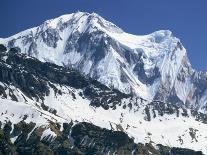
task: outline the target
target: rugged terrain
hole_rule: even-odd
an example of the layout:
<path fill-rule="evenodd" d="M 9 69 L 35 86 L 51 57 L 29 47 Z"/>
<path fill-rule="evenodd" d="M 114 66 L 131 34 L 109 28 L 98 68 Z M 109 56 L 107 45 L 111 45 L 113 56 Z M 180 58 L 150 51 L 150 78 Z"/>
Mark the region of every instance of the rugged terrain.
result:
<path fill-rule="evenodd" d="M 127 94 L 134 93 L 148 100 L 159 100 L 164 102 L 168 102 L 184 104 L 190 108 L 206 111 L 207 89 L 207 72 L 196 72 L 191 66 L 187 56 L 186 50 L 179 39 L 174 36 L 170 30 L 162 30 L 143 36 L 128 34 L 112 23 L 107 21 L 95 13 L 91 14 L 82 12 L 75 13 L 61 16 L 55 19 L 48 20 L 39 26 L 26 30 L 8 38 L 0 39 L 8 48 L 15 47 L 19 47 L 22 53 L 35 57 L 41 61 L 54 63 L 61 66 L 72 67 L 85 75 L 95 79 L 105 85 L 119 90 Z"/>
<path fill-rule="evenodd" d="M 173 151 L 183 151 L 182 149 L 177 149 L 172 147 L 185 147 L 200 150 L 205 150 L 207 115 L 201 113 L 193 110 L 189 110 L 182 106 L 157 101 L 149 102 L 142 98 L 131 95 L 124 94 L 116 90 L 111 89 L 96 81 L 90 78 L 86 78 L 77 71 L 45 62 L 45 63 L 21 53 L 18 48 L 12 48 L 6 52 L 5 47 L 1 45 L 1 51 L 0 55 L 1 59 L 0 63 L 1 77 L 0 75 L 1 87 L 0 111 L 1 115 L 1 147 L 2 153 L 19 152 L 37 153 L 39 151 L 52 151 L 50 152 L 66 151 L 65 153 L 77 152 L 84 154 L 91 151 L 102 154 L 110 152 L 124 152 L 123 154 L 139 153 L 148 154 L 153 151 L 156 154 L 162 154 L 162 151 L 166 152 Z M 111 135 L 108 137 L 100 137 L 100 134 L 105 135 L 107 134 Z M 194 152 L 190 150 L 184 149 L 186 151 Z"/>
<path fill-rule="evenodd" d="M 175 38 L 170 31 L 160 31 L 144 36 L 137 36 L 126 33 L 116 26 L 96 14 L 78 12 L 70 15 L 65 15 L 55 19 L 46 21 L 40 26 L 22 32 L 6 39 L 0 39 L 0 112 L 1 116 L 0 149 L 2 154 L 18 153 L 33 154 L 111 154 L 115 153 L 122 154 L 170 154 L 207 154 L 207 136 L 206 129 L 207 125 L 206 104 L 206 73 L 193 70 L 187 58 L 186 51 L 179 39 Z"/>

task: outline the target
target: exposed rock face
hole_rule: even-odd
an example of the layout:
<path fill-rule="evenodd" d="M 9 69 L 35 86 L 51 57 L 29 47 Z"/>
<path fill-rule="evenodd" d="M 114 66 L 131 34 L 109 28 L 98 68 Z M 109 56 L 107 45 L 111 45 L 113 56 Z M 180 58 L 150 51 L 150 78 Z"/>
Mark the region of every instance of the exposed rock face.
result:
<path fill-rule="evenodd" d="M 90 78 L 86 78 L 76 70 L 46 62 L 42 62 L 35 58 L 23 54 L 19 48 L 12 48 L 7 50 L 3 45 L 0 45 L 1 50 L 0 55 L 0 102 L 1 128 L 0 132 L 3 138 L 0 142 L 0 149 L 3 154 L 16 153 L 21 153 L 36 154 L 40 153 L 57 154 L 102 154 L 110 151 L 111 154 L 116 152 L 119 154 L 151 154 L 165 154 L 171 150 L 175 155 L 177 151 L 182 154 L 196 152 L 186 149 L 167 147 L 166 142 L 170 141 L 176 146 L 189 148 L 189 143 L 196 146 L 191 149 L 204 150 L 205 131 L 207 122 L 207 115 L 195 110 L 189 110 L 185 105 L 156 101 L 151 102 L 137 96 L 124 94 L 115 89 L 111 89 L 97 81 Z M 171 138 L 172 133 L 168 131 L 170 128 L 182 128 Z M 162 125 L 164 130 L 160 129 L 158 133 L 153 131 L 157 131 L 155 124 Z M 78 123 L 87 121 L 91 123 Z M 153 144 L 161 144 L 154 147 Z M 202 154 L 200 151 L 195 153 Z M 176 125 L 173 123 L 179 121 Z M 150 130 L 148 124 L 152 127 Z M 161 137 L 163 139 L 157 141 Z"/>
<path fill-rule="evenodd" d="M 17 124 L 14 124 L 14 128 L 11 133 L 12 126 L 9 121 L 0 131 L 0 154 L 6 155 L 13 154 L 48 154 L 53 155 L 53 154 L 76 155 L 81 155 L 86 154 L 90 155 L 99 154 L 122 154 L 145 155 L 149 155 L 153 153 L 155 155 L 194 155 L 202 155 L 202 152 L 198 151 L 194 151 L 189 149 L 172 148 L 158 144 L 155 148 L 152 144 L 135 144 L 133 139 L 129 138 L 126 133 L 119 131 L 112 131 L 95 126 L 92 124 L 84 122 L 83 123 L 79 123 L 73 126 L 73 123 L 67 124 L 63 124 L 63 129 L 61 132 L 58 124 L 51 123 L 48 129 L 44 129 L 43 127 L 35 128 L 35 123 L 30 123 L 28 124 L 23 121 Z M 45 130 L 50 130 L 58 135 L 55 137 L 49 136 L 42 138 L 41 136 Z M 14 145 L 10 139 L 12 136 L 16 139 Z"/>
<path fill-rule="evenodd" d="M 173 36 L 171 31 L 165 30 L 159 31 L 143 36 L 137 36 L 126 33 L 116 26 L 96 14 L 78 12 L 47 21 L 37 27 L 27 30 L 8 38 L 0 39 L 0 113 L 1 117 L 0 144 L 0 153 L 7 154 L 13 153 L 36 154 L 102 154 L 106 153 L 133 154 L 199 154 L 203 153 L 185 149 L 179 147 L 206 151 L 207 141 L 206 129 L 207 117 L 206 113 L 207 91 L 207 73 L 193 70 L 187 57 L 186 51 L 179 39 Z M 165 145 L 175 146 L 174 148 Z"/>
<path fill-rule="evenodd" d="M 173 36 L 172 32 L 166 30 L 158 31 L 148 35 L 142 36 L 137 36 L 126 33 L 115 25 L 105 20 L 96 14 L 79 12 L 62 16 L 58 18 L 46 21 L 40 26 L 27 30 L 8 38 L 0 40 L 3 43 L 9 47 L 19 47 L 21 51 L 42 61 L 51 62 L 61 66 L 72 67 L 81 73 L 97 80 L 108 87 L 115 88 L 125 93 L 134 93 L 145 99 L 184 104 L 190 108 L 199 109 L 206 112 L 207 92 L 207 73 L 193 70 L 187 57 L 186 51 L 179 39 Z"/>
<path fill-rule="evenodd" d="M 98 107 L 101 106 L 107 109 L 111 103 L 112 106 L 120 103 L 122 98 L 127 98 L 131 95 L 127 95 L 116 90 L 112 90 L 100 83 L 90 78 L 86 78 L 77 71 L 70 69 L 62 67 L 49 63 L 44 63 L 34 58 L 28 57 L 24 54 L 19 53 L 16 48 L 11 48 L 8 52 L 4 54 L 0 53 L 0 66 L 1 72 L 0 77 L 0 81 L 6 85 L 0 85 L 1 95 L 6 98 L 10 98 L 15 101 L 19 101 L 13 90 L 9 88 L 9 85 L 12 85 L 19 89 L 29 98 L 39 102 L 39 101 L 44 103 L 44 97 L 49 95 L 50 91 L 49 89 L 52 88 L 57 93 L 61 95 L 61 90 L 58 90 L 54 84 L 66 85 L 72 87 L 76 89 L 83 89 L 82 95 L 90 99 L 91 99 L 91 105 Z M 9 89 L 9 94 L 5 93 Z M 23 99 L 26 101 L 26 98 Z"/>

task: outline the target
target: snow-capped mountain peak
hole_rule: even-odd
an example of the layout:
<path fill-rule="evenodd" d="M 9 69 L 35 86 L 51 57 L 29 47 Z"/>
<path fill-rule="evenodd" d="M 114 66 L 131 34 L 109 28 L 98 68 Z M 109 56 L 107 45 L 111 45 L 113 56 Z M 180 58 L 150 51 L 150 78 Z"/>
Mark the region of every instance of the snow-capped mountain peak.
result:
<path fill-rule="evenodd" d="M 99 148 L 97 152 L 102 151 L 106 148 L 106 152 L 118 150 L 126 150 L 125 154 L 133 154 L 136 147 L 139 152 L 142 147 L 137 147 L 137 143 L 150 143 L 150 153 L 155 146 L 156 151 L 151 154 L 160 155 L 161 148 L 156 145 L 161 144 L 167 149 L 166 153 L 174 149 L 171 147 L 181 147 L 186 149 L 176 148 L 185 152 L 196 152 L 188 149 L 192 149 L 206 153 L 206 132 L 207 115 L 192 109 L 191 110 L 182 105 L 178 105 L 167 102 L 153 101 L 151 102 L 131 94 L 124 94 L 117 90 L 109 88 L 95 80 L 85 77 L 76 70 L 60 66 L 50 63 L 45 63 L 21 53 L 18 48 L 7 49 L 4 45 L 0 45 L 0 68 L 1 72 L 0 77 L 0 111 L 1 115 L 0 124 L 1 137 L 3 136 L 0 142 L 0 150 L 10 150 L 13 145 L 22 150 L 33 151 L 34 149 L 26 146 L 37 145 L 40 143 L 50 146 L 52 150 L 57 151 L 55 145 L 62 150 L 73 147 L 67 145 L 61 148 L 61 144 L 67 142 L 79 148 Z M 117 148 L 116 133 L 117 133 L 122 147 Z M 130 142 L 123 139 L 123 134 L 127 135 L 131 138 Z M 83 129 L 80 130 L 75 127 L 81 124 L 81 122 L 88 122 L 83 124 Z M 109 137 L 105 135 L 108 131 L 112 132 Z M 103 138 L 107 140 L 107 144 L 101 140 Z M 104 128 L 101 133 L 97 133 L 101 128 Z M 73 132 L 76 132 L 78 137 L 74 136 Z M 113 143 L 108 146 L 108 142 Z M 97 147 L 101 144 L 101 148 Z M 89 127 L 86 126 L 91 123 Z M 98 128 L 93 126 L 100 126 Z M 94 145 L 91 145 L 93 141 Z"/>
<path fill-rule="evenodd" d="M 0 111 L 1 115 L 0 124 L 0 135 L 4 140 L 0 142 L 0 154 L 2 149 L 7 151 L 13 148 L 21 152 L 26 150 L 32 152 L 38 147 L 51 148 L 55 153 L 64 150 L 68 153 L 71 151 L 96 154 L 114 154 L 119 151 L 123 154 L 136 154 L 136 151 L 145 150 L 146 154 L 160 154 L 160 151 L 165 150 L 164 154 L 177 154 L 176 151 L 195 153 L 191 149 L 195 149 L 199 154 L 206 153 L 206 132 L 207 117 L 206 113 L 207 107 L 207 72 L 196 72 L 191 66 L 187 56 L 186 50 L 179 39 L 174 36 L 170 30 L 160 30 L 147 35 L 134 35 L 125 32 L 115 25 L 94 13 L 77 12 L 46 21 L 39 26 L 26 30 L 8 38 L 0 39 Z M 189 148 L 187 150 L 173 147 Z M 145 142 L 148 147 L 142 146 Z"/>
<path fill-rule="evenodd" d="M 66 26 L 65 28 L 69 29 L 73 29 L 78 31 L 81 33 L 82 33 L 87 30 L 90 29 L 90 31 L 98 30 L 98 29 L 107 31 L 118 32 L 120 33 L 123 32 L 122 30 L 112 23 L 107 21 L 96 13 L 92 13 L 90 14 L 86 12 L 77 12 L 75 13 L 63 15 L 57 18 L 48 20 L 43 23 L 42 26 L 43 26 L 45 30 L 49 28 L 50 29 L 55 29 L 60 30 L 64 27 L 62 26 L 65 25 L 69 24 L 69 27 Z"/>
<path fill-rule="evenodd" d="M 195 75 L 197 72 L 192 69 L 187 57 L 186 50 L 179 39 L 174 36 L 170 30 L 160 30 L 147 35 L 134 35 L 127 33 L 112 23 L 107 21 L 95 13 L 77 12 L 76 13 L 64 15 L 54 19 L 48 20 L 41 25 L 37 27 L 32 28 L 0 41 L 10 47 L 19 47 L 22 52 L 37 58 L 41 61 L 46 61 L 54 63 L 61 66 L 69 66 L 79 70 L 84 74 L 96 79 L 102 83 L 112 88 L 116 88 L 125 93 L 134 93 L 149 100 L 158 100 L 184 104 L 195 107 L 201 108 L 200 99 L 205 100 L 205 91 L 207 87 L 201 89 L 197 88 L 200 84 L 201 80 L 198 81 Z"/>

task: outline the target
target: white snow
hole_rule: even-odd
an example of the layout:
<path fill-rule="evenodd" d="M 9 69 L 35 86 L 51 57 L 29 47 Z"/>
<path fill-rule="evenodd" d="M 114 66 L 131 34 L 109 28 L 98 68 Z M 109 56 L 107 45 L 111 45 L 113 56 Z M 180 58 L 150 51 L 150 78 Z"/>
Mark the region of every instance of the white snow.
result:
<path fill-rule="evenodd" d="M 157 144 L 158 143 L 169 146 L 174 146 L 188 148 L 196 150 L 201 150 L 206 154 L 207 138 L 206 129 L 207 125 L 197 121 L 192 116 L 188 117 L 184 117 L 182 116 L 176 117 L 176 115 L 165 115 L 161 117 L 157 117 L 151 121 L 146 121 L 143 114 L 144 110 L 143 106 L 140 102 L 139 104 L 141 108 L 136 112 L 134 112 L 137 106 L 133 106 L 135 109 L 129 110 L 128 108 L 124 109 L 118 106 L 116 110 L 108 109 L 110 110 L 105 110 L 102 108 L 95 108 L 90 106 L 90 101 L 86 99 L 82 99 L 78 94 L 79 91 L 74 90 L 67 87 L 61 87 L 61 90 L 64 92 L 62 96 L 55 96 L 51 94 L 50 96 L 46 97 L 47 98 L 53 99 L 53 105 L 57 105 L 59 107 L 56 107 L 59 116 L 66 119 L 70 118 L 79 122 L 85 121 L 90 122 L 96 125 L 104 128 L 111 129 L 111 124 L 116 131 L 117 129 L 117 125 L 121 125 L 125 132 L 127 132 L 130 136 L 135 138 L 135 142 L 141 142 L 143 143 L 148 142 L 151 140 Z M 196 137 L 197 141 L 192 139 L 189 133 L 190 132 L 190 128 L 197 129 Z M 76 101 L 69 95 L 67 95 L 67 91 L 73 91 L 76 96 Z M 183 140 L 183 144 L 181 144 L 178 139 L 180 135 Z M 51 100 L 47 100 L 45 104 L 49 105 Z M 129 103 L 129 100 L 123 100 L 123 105 L 125 101 L 125 103 Z M 148 136 L 148 133 L 151 133 L 151 136 Z M 146 102 L 142 104 L 147 104 Z M 127 128 L 128 124 L 130 126 Z"/>
<path fill-rule="evenodd" d="M 94 13 L 91 14 L 82 12 L 78 12 L 76 13 L 64 15 L 54 19 L 48 20 L 38 27 L 35 27 L 19 33 L 3 40 L 3 42 L 7 44 L 11 39 L 16 39 L 14 44 L 22 49 L 22 53 L 28 53 L 31 43 L 25 44 L 25 38 L 29 37 L 32 38 L 37 45 L 36 51 L 33 51 L 31 55 L 37 58 L 41 61 L 46 61 L 61 65 L 72 66 L 79 70 L 81 68 L 83 74 L 97 77 L 97 80 L 108 86 L 111 86 L 120 90 L 126 93 L 130 93 L 131 89 L 140 96 L 149 100 L 153 99 L 158 89 L 161 84 L 168 84 L 170 89 L 173 87 L 179 70 L 182 64 L 183 57 L 187 54 L 184 48 L 182 50 L 178 49 L 175 50 L 177 43 L 181 41 L 173 36 L 171 31 L 167 30 L 163 30 L 157 31 L 148 35 L 133 35 L 125 32 L 112 23 L 107 21 L 98 15 Z M 151 85 L 146 84 L 139 81 L 138 77 L 133 71 L 135 64 L 129 64 L 120 53 L 111 47 L 104 58 L 100 60 L 98 65 L 94 66 L 92 58 L 86 58 L 84 57 L 90 53 L 81 53 L 72 48 L 68 51 L 66 51 L 66 45 L 68 42 L 71 34 L 81 34 L 87 32 L 91 33 L 97 30 L 104 32 L 103 36 L 108 36 L 116 41 L 119 46 L 129 50 L 137 55 L 141 52 L 143 55 L 144 67 L 146 75 L 150 75 L 155 67 L 157 67 L 161 73 L 161 78 L 158 79 Z M 41 34 L 48 29 L 54 29 L 59 35 L 61 39 L 57 41 L 57 48 L 50 47 L 44 43 Z M 128 82 L 121 82 L 121 75 L 122 69 L 128 77 Z M 186 100 L 187 95 L 185 90 L 180 87 L 180 92 L 186 95 L 181 96 L 182 100 Z M 70 24 L 63 28 L 62 29 L 63 24 Z M 94 75 L 97 71 L 99 75 L 98 77 Z M 85 67 L 79 67 L 81 63 Z M 123 63 L 126 67 L 121 66 Z M 189 86 L 184 86 L 185 88 Z"/>
<path fill-rule="evenodd" d="M 13 144 L 14 144 L 14 143 L 18 137 L 19 136 L 14 136 L 16 137 L 10 138 L 10 139 Z"/>
<path fill-rule="evenodd" d="M 52 131 L 51 130 L 49 127 L 48 129 L 44 130 L 40 139 L 43 140 L 41 139 L 48 138 L 48 136 L 50 141 L 51 141 L 58 136 Z"/>
<path fill-rule="evenodd" d="M 69 87 L 56 85 L 56 87 L 62 91 L 62 95 L 55 94 L 53 90 L 54 89 L 50 89 L 50 95 L 45 97 L 44 104 L 50 107 L 50 109 L 57 109 L 57 116 L 43 110 L 38 106 L 42 103 L 34 102 L 25 103 L 23 102 L 16 102 L 5 99 L 0 99 L 0 107 L 1 121 L 4 122 L 10 121 L 13 123 L 17 123 L 22 120 L 24 115 L 27 115 L 25 122 L 36 122 L 36 127 L 41 126 L 45 127 L 46 129 L 43 133 L 41 138 L 49 136 L 51 140 L 56 137 L 56 134 L 48 128 L 49 123 L 48 120 L 62 124 L 64 121 L 69 123 L 72 119 L 74 123 L 75 122 L 83 122 L 83 121 L 92 123 L 103 128 L 111 129 L 111 125 L 114 130 L 122 130 L 116 125 L 120 125 L 123 129 L 130 137 L 134 137 L 135 142 L 147 143 L 146 142 L 152 141 L 156 144 L 161 144 L 169 146 L 174 146 L 193 149 L 196 150 L 202 150 L 206 155 L 207 138 L 206 129 L 207 125 L 197 121 L 190 114 L 190 117 L 186 117 L 173 115 L 169 115 L 159 116 L 149 121 L 144 120 L 144 105 L 148 104 L 148 102 L 141 103 L 138 99 L 138 106 L 135 105 L 135 99 L 131 100 L 133 109 L 132 107 L 131 111 L 129 108 L 124 109 L 119 106 L 114 110 L 110 109 L 105 111 L 103 108 L 95 108 L 90 106 L 90 101 L 79 96 L 79 92 L 82 90 L 76 90 Z M 190 133 L 190 128 L 196 129 L 196 140 L 191 138 Z M 121 104 L 124 105 L 129 103 L 129 99 L 123 99 Z M 180 135 L 183 140 L 183 144 L 178 140 Z M 76 99 L 73 99 L 71 93 L 74 92 Z M 12 139 L 14 143 L 15 138 Z"/>
<path fill-rule="evenodd" d="M 33 102 L 28 103 L 12 101 L 7 99 L 1 99 L 0 97 L 0 108 L 1 120 L 3 124 L 6 122 L 10 121 L 12 123 L 16 123 L 20 122 L 26 115 L 26 118 L 25 123 L 34 122 L 38 125 L 48 124 L 48 119 L 55 122 L 62 122 L 66 121 L 65 119 L 55 116 L 48 112 L 41 109 L 38 105 L 38 103 L 33 101 Z"/>
<path fill-rule="evenodd" d="M 177 48 L 177 44 L 181 41 L 173 35 L 169 30 L 161 30 L 148 35 L 139 36 L 130 34 L 123 31 L 119 28 L 96 14 L 90 14 L 79 12 L 74 14 L 64 15 L 55 19 L 49 20 L 38 27 L 32 28 L 5 39 L 0 39 L 0 43 L 8 44 L 12 39 L 16 40 L 14 45 L 20 47 L 23 53 L 28 53 L 31 43 L 25 43 L 25 37 L 31 38 L 37 45 L 36 52 L 32 51 L 32 55 L 42 61 L 52 62 L 58 65 L 71 65 L 78 68 L 80 63 L 84 60 L 82 73 L 92 75 L 96 72 L 99 75 L 98 80 L 108 86 L 112 86 L 124 92 L 130 92 L 131 86 L 137 94 L 142 97 L 151 100 L 156 93 L 161 84 L 165 84 L 169 86 L 169 90 L 174 86 L 179 98 L 185 102 L 194 89 L 192 82 L 188 79 L 184 82 L 177 81 L 177 76 L 181 68 L 183 68 L 183 62 L 186 56 L 186 50 L 183 46 L 182 49 Z M 57 116 L 43 110 L 39 107 L 40 103 L 29 100 L 26 104 L 21 96 L 22 93 L 18 90 L 15 91 L 21 102 L 16 102 L 4 99 L 0 99 L 0 107 L 1 121 L 5 122 L 10 120 L 13 123 L 18 123 L 27 114 L 26 122 L 35 122 L 39 126 L 48 124 L 48 119 L 57 122 L 84 121 L 90 122 L 101 127 L 111 129 L 110 123 L 116 130 L 116 124 L 120 124 L 125 131 L 131 136 L 135 138 L 135 141 L 145 143 L 151 140 L 156 143 L 160 143 L 164 145 L 183 147 L 202 151 L 207 155 L 207 141 L 206 124 L 197 121 L 192 117 L 177 117 L 173 115 L 165 115 L 162 117 L 158 117 L 149 122 L 143 119 L 143 114 L 144 109 L 139 109 L 137 112 L 119 107 L 115 110 L 105 110 L 101 108 L 95 108 L 90 106 L 90 101 L 86 99 L 82 99 L 78 94 L 79 90 L 75 90 L 71 88 L 63 86 L 56 86 L 63 92 L 62 96 L 55 94 L 51 88 L 50 95 L 46 97 L 44 103 L 49 107 L 57 110 Z M 144 61 L 144 67 L 146 75 L 150 75 L 152 70 L 157 66 L 162 75 L 151 85 L 142 83 L 134 72 L 135 63 L 131 64 L 127 62 L 120 51 L 116 51 L 111 45 L 105 57 L 99 61 L 97 65 L 93 68 L 93 62 L 90 58 L 85 60 L 84 54 L 73 49 L 70 51 L 65 51 L 68 38 L 75 33 L 93 32 L 97 30 L 104 32 L 103 36 L 107 36 L 116 41 L 118 47 L 127 49 L 137 56 L 140 52 L 143 54 L 142 58 Z M 50 47 L 44 43 L 41 34 L 48 29 L 55 29 L 61 38 L 57 43 L 57 48 Z M 189 128 L 197 129 L 197 141 L 193 140 L 189 134 Z M 127 83 L 121 81 L 121 69 L 129 78 Z M 200 106 L 207 102 L 207 90 L 204 95 L 200 100 Z M 50 134 L 56 136 L 48 129 L 44 132 L 43 137 Z M 70 96 L 73 91 L 76 95 L 76 100 Z M 182 145 L 178 139 L 180 135 L 184 141 Z M 93 17 L 90 23 L 86 23 L 89 17 Z M 63 24 L 67 24 L 71 22 L 69 26 L 62 28 Z M 43 115 L 39 115 L 42 111 Z M 128 124 L 130 127 L 126 129 Z M 151 136 L 147 135 L 151 132 Z"/>

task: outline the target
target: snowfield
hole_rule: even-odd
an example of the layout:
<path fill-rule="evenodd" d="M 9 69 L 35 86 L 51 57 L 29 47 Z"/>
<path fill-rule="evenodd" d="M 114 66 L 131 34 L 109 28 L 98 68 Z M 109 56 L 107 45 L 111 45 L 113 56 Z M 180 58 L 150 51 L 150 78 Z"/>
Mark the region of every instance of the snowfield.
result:
<path fill-rule="evenodd" d="M 89 105 L 90 103 L 89 99 L 84 99 L 78 95 L 81 90 L 76 90 L 69 87 L 61 86 L 63 87 L 58 87 L 63 91 L 62 95 L 56 95 L 52 89 L 49 91 L 51 92 L 49 96 L 46 96 L 44 104 L 50 107 L 50 109 L 57 109 L 57 114 L 55 115 L 41 109 L 41 107 L 38 108 L 39 102 L 30 101 L 26 103 L 22 102 L 17 102 L 4 99 L 0 99 L 0 105 L 1 121 L 10 121 L 13 123 L 18 123 L 26 116 L 25 123 L 34 122 L 38 125 L 35 126 L 43 126 L 47 128 L 48 120 L 61 124 L 65 122 L 69 122 L 72 121 L 76 123 L 81 122 L 89 122 L 100 127 L 114 130 L 123 131 L 127 133 L 131 138 L 132 136 L 137 144 L 138 142 L 145 143 L 151 142 L 154 144 L 161 144 L 172 147 L 178 147 L 187 148 L 199 151 L 199 150 L 206 154 L 207 146 L 207 135 L 206 131 L 207 125 L 195 120 L 195 118 L 191 116 L 189 117 L 185 117 L 181 116 L 177 117 L 175 114 L 171 115 L 166 114 L 163 116 L 159 116 L 149 121 L 145 120 L 144 110 L 144 106 L 147 102 L 142 103 L 140 102 L 138 106 L 141 107 L 137 110 L 135 110 L 136 106 L 133 105 L 134 108 L 130 110 L 129 108 L 124 109 L 119 105 L 115 110 L 111 109 L 105 110 L 102 108 L 95 108 Z M 46 129 L 43 133 L 42 138 L 49 136 L 54 139 L 55 134 L 49 129 Z M 71 92 L 75 93 L 76 99 L 71 96 Z M 125 103 L 129 102 L 128 99 L 121 101 Z M 192 133 L 195 137 L 191 136 Z"/>

